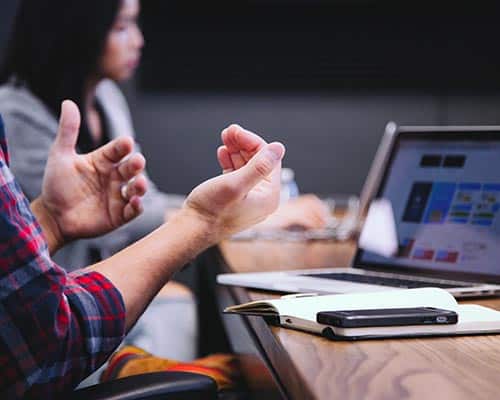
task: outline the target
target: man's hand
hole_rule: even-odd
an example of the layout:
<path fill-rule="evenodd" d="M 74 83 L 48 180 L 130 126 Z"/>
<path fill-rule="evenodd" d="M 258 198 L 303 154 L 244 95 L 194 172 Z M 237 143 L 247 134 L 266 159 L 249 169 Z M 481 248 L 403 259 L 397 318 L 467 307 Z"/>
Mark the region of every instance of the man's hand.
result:
<path fill-rule="evenodd" d="M 81 155 L 77 154 L 75 149 L 80 125 L 80 114 L 76 105 L 70 101 L 65 101 L 62 105 L 61 116 L 58 134 L 49 154 L 44 177 L 41 196 L 33 202 L 33 210 L 40 219 L 49 243 L 49 247 L 53 252 L 66 241 L 76 238 L 96 236 L 106 233 L 133 219 L 142 212 L 141 196 L 146 192 L 146 179 L 141 173 L 145 166 L 145 158 L 138 153 L 126 158 L 133 151 L 133 139 L 126 137 L 116 139 L 89 154 Z"/>
<path fill-rule="evenodd" d="M 279 206 L 281 162 L 285 152 L 284 146 L 280 143 L 267 144 L 264 140 L 255 134 L 236 125 L 232 125 L 222 132 L 223 145 L 218 150 L 218 159 L 223 171 L 222 175 L 205 182 L 193 190 L 186 200 L 184 210 L 194 212 L 197 218 L 208 223 L 210 229 L 208 241 L 214 243 L 232 234 L 245 229 L 263 220 Z"/>

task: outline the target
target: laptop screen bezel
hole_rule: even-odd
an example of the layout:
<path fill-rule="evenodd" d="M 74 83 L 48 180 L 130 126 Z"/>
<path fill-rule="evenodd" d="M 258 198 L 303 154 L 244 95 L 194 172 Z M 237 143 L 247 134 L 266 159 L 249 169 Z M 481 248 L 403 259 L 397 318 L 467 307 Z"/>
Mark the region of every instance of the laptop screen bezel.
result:
<path fill-rule="evenodd" d="M 381 172 L 382 176 L 374 198 L 380 198 L 384 190 L 389 174 L 400 144 L 402 140 L 432 141 L 470 141 L 473 134 L 473 141 L 481 142 L 496 141 L 500 143 L 500 126 L 483 127 L 471 126 L 464 126 L 460 127 L 399 127 L 396 132 L 387 163 Z M 420 268 L 413 266 L 405 266 L 388 263 L 379 263 L 362 261 L 364 250 L 358 246 L 352 265 L 353 268 L 380 272 L 393 273 L 404 275 L 415 275 L 441 279 L 491 283 L 500 283 L 500 275 L 482 274 L 466 272 L 434 270 L 427 268 Z"/>

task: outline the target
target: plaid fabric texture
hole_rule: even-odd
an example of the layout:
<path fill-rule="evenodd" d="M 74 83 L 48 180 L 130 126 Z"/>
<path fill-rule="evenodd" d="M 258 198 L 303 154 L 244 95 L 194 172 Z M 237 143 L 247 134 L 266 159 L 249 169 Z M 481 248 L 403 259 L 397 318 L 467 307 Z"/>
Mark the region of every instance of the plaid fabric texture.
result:
<path fill-rule="evenodd" d="M 0 117 L 0 398 L 58 398 L 71 391 L 79 382 L 102 364 L 123 339 L 125 314 L 124 304 L 119 291 L 104 277 L 97 272 L 68 274 L 51 260 L 41 229 L 30 209 L 29 204 L 8 168 L 8 155 L 2 121 Z"/>

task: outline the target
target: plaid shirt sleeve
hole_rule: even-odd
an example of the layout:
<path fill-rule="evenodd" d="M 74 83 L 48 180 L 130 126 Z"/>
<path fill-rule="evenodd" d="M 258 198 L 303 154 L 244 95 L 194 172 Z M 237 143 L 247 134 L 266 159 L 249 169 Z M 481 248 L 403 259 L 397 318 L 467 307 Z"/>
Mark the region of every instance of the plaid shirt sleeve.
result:
<path fill-rule="evenodd" d="M 0 398 L 55 398 L 71 390 L 84 378 L 100 366 L 120 343 L 124 334 L 125 309 L 121 294 L 106 278 L 97 272 L 68 274 L 51 260 L 41 229 L 30 209 L 29 204 L 8 168 L 8 156 L 2 122 L 0 117 Z"/>

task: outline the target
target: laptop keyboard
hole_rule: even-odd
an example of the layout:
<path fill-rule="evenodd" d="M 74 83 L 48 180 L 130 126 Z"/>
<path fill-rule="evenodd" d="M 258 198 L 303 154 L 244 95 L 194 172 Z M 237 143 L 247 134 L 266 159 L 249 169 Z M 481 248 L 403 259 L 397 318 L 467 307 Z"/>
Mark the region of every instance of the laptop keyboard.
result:
<path fill-rule="evenodd" d="M 405 279 L 366 275 L 347 273 L 325 273 L 323 274 L 305 274 L 304 276 L 319 278 L 353 282 L 371 284 L 394 287 L 407 288 L 435 287 L 444 288 L 467 287 L 472 285 L 458 283 L 454 284 L 436 281 L 426 281 L 422 280 L 417 281 L 413 280 Z"/>

